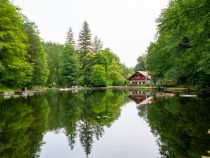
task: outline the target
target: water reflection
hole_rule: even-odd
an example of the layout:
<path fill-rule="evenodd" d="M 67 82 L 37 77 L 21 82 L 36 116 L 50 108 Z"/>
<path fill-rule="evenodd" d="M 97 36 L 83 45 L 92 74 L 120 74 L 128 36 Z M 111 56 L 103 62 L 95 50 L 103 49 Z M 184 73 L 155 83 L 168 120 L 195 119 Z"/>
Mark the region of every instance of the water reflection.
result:
<path fill-rule="evenodd" d="M 103 134 L 104 130 L 104 126 L 110 127 L 113 121 L 119 117 L 120 113 L 120 108 L 124 103 L 128 101 L 126 94 L 122 91 L 118 91 L 114 92 L 110 91 L 93 91 L 95 92 L 79 93 L 74 94 L 70 93 L 58 93 L 56 98 L 53 93 L 47 96 L 49 103 L 50 109 L 51 109 L 49 117 L 49 130 L 58 130 L 64 128 L 69 141 L 69 145 L 73 151 L 75 143 L 75 138 L 79 135 L 81 145 L 83 146 L 86 156 L 90 155 L 94 136 L 98 141 Z"/>
<path fill-rule="evenodd" d="M 210 127 L 210 105 L 209 107 L 210 97 L 187 98 L 175 97 L 170 97 L 166 99 L 165 97 L 160 97 L 158 95 L 154 97 L 151 105 L 145 106 L 138 106 L 139 116 L 144 118 L 148 123 L 151 128 L 153 134 L 158 137 L 158 144 L 160 148 L 160 153 L 162 157 L 169 158 L 197 158 L 203 155 L 207 156 L 210 149 L 210 135 L 207 134 L 207 132 Z"/>
<path fill-rule="evenodd" d="M 43 134 L 47 128 L 48 108 L 48 103 L 46 99 L 41 97 L 35 97 L 26 99 L 22 98 L 16 99 L 0 100 L 0 158 L 30 158 L 37 157 L 37 152 L 39 151 L 42 144 Z"/>
<path fill-rule="evenodd" d="M 151 144 L 155 139 L 149 131 L 149 126 L 159 145 L 161 157 L 180 158 L 196 158 L 204 155 L 208 155 L 207 151 L 210 150 L 210 135 L 207 133 L 210 128 L 210 114 L 209 97 L 183 98 L 170 93 L 133 92 L 117 91 L 89 91 L 80 93 L 62 92 L 49 92 L 43 95 L 23 98 L 0 99 L 0 158 L 18 158 L 55 157 L 55 155 L 51 155 L 43 156 L 41 151 L 48 143 L 43 146 L 43 141 L 45 137 L 51 140 L 67 141 L 69 150 L 76 153 L 77 158 L 81 156 L 81 153 L 87 157 L 89 156 L 94 157 L 95 154 L 103 151 L 107 144 L 115 144 L 115 148 L 118 146 L 122 147 L 118 150 L 118 155 L 106 155 L 109 157 L 127 157 L 135 147 L 136 152 L 132 153 L 132 157 L 141 157 L 137 151 L 142 150 L 141 154 L 150 153 L 150 157 L 157 156 L 154 144 Z M 104 137 L 105 144 L 99 146 L 101 138 Z M 109 147 L 110 153 L 114 153 L 112 147 Z M 60 146 L 55 150 L 61 150 L 64 146 Z M 110 133 L 106 134 L 108 128 L 109 132 L 113 131 L 112 136 Z M 115 143 L 113 138 L 116 138 L 120 136 Z M 101 149 L 96 152 L 92 149 Z M 127 144 L 123 146 L 123 140 Z M 136 105 L 138 110 L 136 115 Z M 123 116 L 120 114 L 123 110 Z M 116 126 L 112 125 L 117 122 Z M 94 144 L 98 145 L 93 148 Z M 129 153 L 125 154 L 128 149 Z M 126 108 L 122 105 L 126 104 Z M 137 148 L 141 145 L 141 149 Z"/>

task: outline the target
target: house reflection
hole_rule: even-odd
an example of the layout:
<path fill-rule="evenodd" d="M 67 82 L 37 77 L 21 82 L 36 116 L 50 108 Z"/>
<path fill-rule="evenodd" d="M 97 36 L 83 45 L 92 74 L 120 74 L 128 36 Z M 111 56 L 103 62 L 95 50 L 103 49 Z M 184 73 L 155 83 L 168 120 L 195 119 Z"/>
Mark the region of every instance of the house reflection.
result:
<path fill-rule="evenodd" d="M 131 91 L 131 93 L 128 97 L 133 100 L 136 104 L 140 105 L 144 105 L 151 104 L 152 102 L 153 97 L 152 97 L 150 93 L 147 93 L 139 91 Z"/>
<path fill-rule="evenodd" d="M 150 104 L 154 101 L 158 100 L 159 97 L 165 97 L 165 98 L 177 96 L 176 95 L 175 93 L 168 93 L 162 92 L 156 93 L 152 95 L 152 94 L 148 92 L 144 92 L 136 90 L 137 91 L 131 91 L 131 93 L 128 97 L 134 101 L 137 105 L 146 105 Z"/>

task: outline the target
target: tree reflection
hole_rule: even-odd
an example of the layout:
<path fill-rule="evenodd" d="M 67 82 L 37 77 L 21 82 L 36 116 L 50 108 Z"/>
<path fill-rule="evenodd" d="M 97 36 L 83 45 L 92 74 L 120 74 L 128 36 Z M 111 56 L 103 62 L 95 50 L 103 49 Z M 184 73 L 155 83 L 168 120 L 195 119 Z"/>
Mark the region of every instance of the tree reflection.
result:
<path fill-rule="evenodd" d="M 210 98 L 186 98 L 175 97 L 171 98 L 159 98 L 150 105 L 146 106 L 138 106 L 140 116 L 146 119 L 150 126 L 154 135 L 158 136 L 158 143 L 160 147 L 160 152 L 162 157 L 171 158 L 197 158 L 203 155 L 208 155 L 207 152 L 210 148 L 210 136 L 206 133 L 210 127 L 210 114 L 209 116 L 210 110 L 210 105 L 209 107 Z"/>
<path fill-rule="evenodd" d="M 77 139 L 79 140 L 87 157 L 90 155 L 93 143 L 101 138 L 104 133 L 104 127 L 110 127 L 115 120 L 119 117 L 121 106 L 128 101 L 127 94 L 122 91 L 89 91 L 87 92 L 74 93 L 68 92 L 49 92 L 44 95 L 25 98 L 20 98 L 4 100 L 0 100 L 0 158 L 34 158 L 38 157 L 44 133 L 50 131 L 60 132 L 60 130 L 64 131 L 68 139 L 71 150 L 73 150 Z"/>
<path fill-rule="evenodd" d="M 91 152 L 92 146 L 94 142 L 94 137 L 98 141 L 102 136 L 104 132 L 104 127 L 110 127 L 113 122 L 119 117 L 120 113 L 120 108 L 124 103 L 128 101 L 127 95 L 122 91 L 89 91 L 85 93 L 78 93 L 74 94 L 70 92 L 68 93 L 57 93 L 57 97 L 53 96 L 56 94 L 48 94 L 47 97 L 49 101 L 50 110 L 49 119 L 49 130 L 52 130 L 56 131 L 60 129 L 64 128 L 69 141 L 70 148 L 73 150 L 76 142 L 76 137 L 79 136 L 79 139 L 87 157 Z"/>
<path fill-rule="evenodd" d="M 3 100 L 0 105 L 0 158 L 33 158 L 38 157 L 38 153 L 40 149 L 41 143 L 42 145 L 43 134 L 47 127 L 48 108 L 47 101 L 42 97 L 31 97 L 26 100 L 22 98 L 16 99 Z"/>

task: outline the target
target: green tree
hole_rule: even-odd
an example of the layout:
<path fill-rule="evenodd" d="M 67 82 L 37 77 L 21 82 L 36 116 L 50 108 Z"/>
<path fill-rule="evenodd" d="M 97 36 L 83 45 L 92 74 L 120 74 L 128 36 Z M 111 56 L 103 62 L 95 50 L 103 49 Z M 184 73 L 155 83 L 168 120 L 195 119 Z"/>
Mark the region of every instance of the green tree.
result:
<path fill-rule="evenodd" d="M 71 27 L 70 27 L 67 33 L 66 39 L 66 43 L 69 43 L 73 45 L 74 47 L 75 44 L 73 31 L 72 31 Z"/>
<path fill-rule="evenodd" d="M 111 64 L 108 68 L 108 77 L 110 81 L 110 84 L 114 86 L 120 86 L 124 84 L 124 79 L 122 75 L 121 76 L 122 72 L 122 71 L 119 63 L 115 60 L 113 60 Z"/>
<path fill-rule="evenodd" d="M 32 79 L 31 84 L 34 85 L 45 85 L 46 82 L 48 78 L 49 73 L 47 61 L 46 56 L 44 49 L 43 43 L 40 38 L 39 35 L 37 28 L 38 27 L 34 24 L 36 23 L 30 22 L 25 16 L 24 19 L 24 32 L 27 36 L 27 41 L 28 45 L 29 45 L 27 50 L 29 55 L 29 57 L 28 59 L 31 64 L 32 62 L 33 71 L 32 75 Z"/>
<path fill-rule="evenodd" d="M 98 52 L 102 50 L 103 48 L 103 44 L 101 40 L 100 40 L 96 35 L 92 44 L 92 51 L 94 52 Z"/>
<path fill-rule="evenodd" d="M 134 70 L 135 72 L 140 71 L 145 71 L 146 69 L 146 55 L 142 55 L 138 57 L 136 67 L 135 65 Z"/>
<path fill-rule="evenodd" d="M 60 83 L 61 79 L 61 75 L 59 71 L 60 65 L 61 55 L 63 51 L 63 45 L 56 43 L 49 42 L 45 43 L 45 51 L 47 55 L 47 59 L 49 71 L 48 81 L 47 82 L 49 86 L 54 86 L 58 87 Z"/>
<path fill-rule="evenodd" d="M 170 2 L 168 8 L 163 11 L 158 20 L 158 33 L 157 40 L 153 43 L 152 43 L 148 49 L 147 60 L 148 69 L 155 80 L 167 83 L 167 82 L 175 84 L 199 85 L 200 86 L 205 87 L 209 86 L 210 81 L 209 66 L 209 48 L 210 20 L 209 22 L 210 17 L 209 13 L 210 3 L 208 0 L 175 0 Z"/>
<path fill-rule="evenodd" d="M 92 52 L 88 53 L 83 59 L 82 63 L 82 67 L 84 79 L 84 84 L 88 86 L 90 85 L 91 81 L 90 76 L 92 69 L 93 66 L 95 65 L 96 53 Z"/>
<path fill-rule="evenodd" d="M 86 54 L 92 50 L 91 44 L 92 46 L 91 37 L 91 33 L 88 23 L 85 21 L 84 21 L 82 29 L 80 32 L 78 42 L 78 49 L 81 57 L 83 58 Z"/>
<path fill-rule="evenodd" d="M 86 85 L 92 85 L 92 80 L 91 75 L 93 68 L 93 66 L 98 65 L 99 65 L 105 69 L 106 86 L 107 85 L 115 85 L 115 86 L 119 85 L 123 85 L 127 79 L 127 78 L 130 74 L 130 70 L 124 65 L 121 64 L 118 56 L 109 50 L 107 49 L 106 49 L 99 52 L 91 52 L 86 55 L 83 59 L 83 65 L 84 83 Z"/>
<path fill-rule="evenodd" d="M 62 53 L 61 59 L 60 70 L 61 75 L 61 79 L 63 83 L 63 86 L 67 86 L 68 87 L 77 85 L 79 80 L 80 69 L 80 65 L 79 58 L 76 51 L 75 50 L 71 44 L 66 44 Z"/>
<path fill-rule="evenodd" d="M 24 86 L 31 82 L 32 66 L 28 61 L 28 55 L 27 50 L 28 44 L 26 43 L 27 39 L 26 36 L 23 31 L 23 22 L 21 14 L 19 13 L 19 9 L 11 4 L 9 0 L 1 0 L 0 5 L 0 86 L 17 87 Z"/>
<path fill-rule="evenodd" d="M 93 66 L 90 77 L 91 82 L 92 86 L 98 87 L 103 86 L 107 86 L 107 79 L 105 68 L 102 66 L 97 64 Z"/>

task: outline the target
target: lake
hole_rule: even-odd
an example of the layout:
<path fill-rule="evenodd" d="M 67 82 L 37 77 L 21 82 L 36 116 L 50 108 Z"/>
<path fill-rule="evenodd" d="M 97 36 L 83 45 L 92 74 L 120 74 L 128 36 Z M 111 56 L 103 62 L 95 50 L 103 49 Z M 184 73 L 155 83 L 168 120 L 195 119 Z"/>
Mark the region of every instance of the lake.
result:
<path fill-rule="evenodd" d="M 74 93 L 72 92 L 61 92 L 51 91 L 33 96 L 6 99 L 0 98 L 0 158 L 34 158 L 38 157 L 43 158 L 83 158 L 87 157 L 92 158 L 156 158 L 160 157 L 171 158 L 199 158 L 203 156 L 210 156 L 207 151 L 210 151 L 210 130 L 210 98 L 208 95 L 188 96 L 170 93 L 159 93 L 135 91 L 108 90 L 106 91 L 86 91 Z"/>

